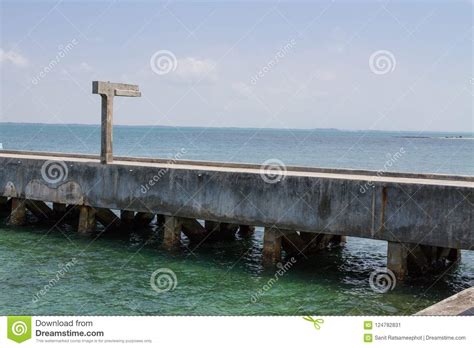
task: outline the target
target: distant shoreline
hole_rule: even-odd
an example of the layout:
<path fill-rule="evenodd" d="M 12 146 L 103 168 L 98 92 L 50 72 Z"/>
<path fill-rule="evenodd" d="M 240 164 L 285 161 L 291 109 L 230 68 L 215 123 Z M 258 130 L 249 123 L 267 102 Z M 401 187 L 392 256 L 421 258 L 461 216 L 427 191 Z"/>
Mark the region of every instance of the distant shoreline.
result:
<path fill-rule="evenodd" d="M 439 138 L 456 139 L 474 139 L 474 132 L 458 131 L 428 131 L 406 130 L 371 130 L 361 129 L 355 130 L 349 129 L 327 128 L 280 128 L 242 127 L 231 127 L 233 126 L 224 127 L 212 126 L 214 127 L 194 126 L 176 126 L 154 125 L 129 125 L 117 124 L 113 127 L 141 128 L 145 127 L 170 129 L 174 128 L 197 129 L 214 129 L 257 130 L 269 130 L 282 131 L 286 130 L 299 131 L 309 131 L 359 133 L 386 133 L 425 134 L 440 134 Z M 4 122 L 0 121 L 0 124 L 9 125 L 27 125 L 32 126 L 36 125 L 45 126 L 68 126 L 77 127 L 79 126 L 100 127 L 100 124 L 76 123 L 57 123 L 13 122 Z M 434 138 L 430 136 L 415 135 L 413 136 L 407 136 L 400 135 L 399 138 Z"/>

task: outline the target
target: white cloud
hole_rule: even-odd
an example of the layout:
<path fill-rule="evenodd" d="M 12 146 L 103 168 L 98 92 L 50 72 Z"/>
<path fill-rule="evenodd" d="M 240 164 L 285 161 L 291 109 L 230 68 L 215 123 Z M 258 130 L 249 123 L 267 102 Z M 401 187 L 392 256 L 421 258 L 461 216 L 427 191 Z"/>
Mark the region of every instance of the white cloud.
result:
<path fill-rule="evenodd" d="M 24 67 L 28 66 L 28 60 L 23 56 L 19 53 L 12 50 L 6 51 L 2 49 L 0 49 L 0 64 L 4 64 L 2 63 L 7 62 L 11 63 L 16 66 L 20 67 Z"/>
<path fill-rule="evenodd" d="M 336 79 L 336 75 L 333 72 L 329 71 L 323 71 L 321 70 L 317 72 L 317 78 L 322 81 L 332 81 Z"/>
<path fill-rule="evenodd" d="M 179 59 L 177 63 L 176 75 L 183 79 L 193 81 L 198 81 L 200 80 L 213 82 L 217 80 L 217 73 L 215 67 L 216 64 L 211 60 L 208 59 L 202 60 L 192 57 L 188 57 L 183 59 Z"/>
<path fill-rule="evenodd" d="M 94 70 L 92 66 L 91 67 L 88 63 L 84 62 L 81 62 L 79 66 L 79 70 L 85 72 L 92 72 Z"/>
<path fill-rule="evenodd" d="M 251 87 L 247 84 L 243 82 L 237 82 L 231 84 L 232 89 L 237 92 L 237 94 L 244 97 L 249 98 L 253 95 L 253 91 Z"/>

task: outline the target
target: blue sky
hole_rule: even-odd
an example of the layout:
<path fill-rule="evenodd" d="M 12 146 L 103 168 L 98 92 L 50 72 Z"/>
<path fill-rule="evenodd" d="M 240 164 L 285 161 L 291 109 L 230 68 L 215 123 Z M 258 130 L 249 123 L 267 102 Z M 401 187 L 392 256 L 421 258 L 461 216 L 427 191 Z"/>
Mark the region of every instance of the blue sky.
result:
<path fill-rule="evenodd" d="M 143 98 L 115 98 L 115 124 L 140 124 L 176 126 L 369 129 L 431 131 L 473 131 L 473 60 L 472 1 L 400 1 L 226 2 L 84 1 L 18 1 L 2 1 L 0 58 L 1 84 L 1 122 L 96 123 L 100 121 L 100 97 L 91 94 L 91 80 L 103 80 L 139 84 Z M 170 57 L 170 65 L 160 66 L 157 59 Z"/>

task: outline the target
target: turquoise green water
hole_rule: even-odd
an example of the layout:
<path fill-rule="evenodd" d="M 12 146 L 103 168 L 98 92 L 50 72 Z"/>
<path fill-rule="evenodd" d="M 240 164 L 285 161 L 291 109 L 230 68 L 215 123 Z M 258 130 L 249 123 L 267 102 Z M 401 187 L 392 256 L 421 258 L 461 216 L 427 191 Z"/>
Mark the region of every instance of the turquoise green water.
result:
<path fill-rule="evenodd" d="M 345 248 L 322 252 L 314 258 L 300 260 L 274 283 L 274 271 L 264 271 L 261 266 L 262 231 L 258 230 L 252 238 L 197 246 L 188 245 L 173 254 L 161 249 L 160 233 L 152 230 L 132 231 L 130 237 L 104 236 L 96 240 L 77 236 L 72 226 L 64 225 L 52 229 L 48 226 L 29 225 L 21 228 L 11 228 L 0 221 L 0 315 L 17 314 L 78 314 L 112 315 L 191 314 L 202 315 L 271 314 L 288 315 L 313 313 L 328 314 L 411 314 L 472 285 L 474 278 L 474 256 L 472 252 L 463 252 L 461 264 L 443 275 L 411 278 L 384 294 L 375 293 L 368 282 L 371 272 L 386 265 L 386 242 L 349 238 Z M 183 148 L 187 151 L 183 159 L 193 159 L 261 163 L 270 158 L 277 158 L 288 164 L 322 167 L 361 168 L 379 170 L 391 156 L 403 147 L 406 153 L 389 169 L 394 171 L 444 173 L 474 175 L 474 142 L 471 134 L 355 132 L 304 130 L 207 129 L 193 128 L 116 127 L 114 137 L 115 154 L 171 158 Z M 0 141 L 5 149 L 37 150 L 62 152 L 99 153 L 100 127 L 94 126 L 0 124 Z M 173 291 L 158 293 L 150 286 L 150 276 L 159 268 L 169 268 L 176 274 L 177 286 Z M 57 275 L 73 257 L 78 260 L 58 279 Z M 252 296 L 266 288 L 256 302 L 252 302 Z"/>
<path fill-rule="evenodd" d="M 1 224 L 0 229 L 1 280 L 0 287 L 1 315 L 15 314 L 124 315 L 181 315 L 185 314 L 208 315 L 286 315 L 316 313 L 323 315 L 372 314 L 400 315 L 413 313 L 464 288 L 472 281 L 474 273 L 474 261 L 469 253 L 464 253 L 461 265 L 433 283 L 433 277 L 412 279 L 403 285 L 397 284 L 393 290 L 384 294 L 374 293 L 369 284 L 369 275 L 375 268 L 385 266 L 386 243 L 349 238 L 345 248 L 324 252 L 312 259 L 300 260 L 254 302 L 251 298 L 274 277 L 274 271 L 264 271 L 260 265 L 261 231 L 257 231 L 252 238 L 197 246 L 188 245 L 173 254 L 160 248 L 160 234 L 150 229 L 133 232 L 130 237 L 103 236 L 92 242 L 92 238 L 80 237 L 69 226 L 61 226 L 50 231 L 48 227 L 28 226 L 14 229 Z M 163 293 L 156 293 L 150 285 L 150 276 L 158 268 L 170 268 L 176 275 L 177 285 L 174 290 Z M 35 297 L 53 278 L 58 280 L 36 302 Z M 58 279 L 56 275 L 74 257 L 77 261 Z"/>

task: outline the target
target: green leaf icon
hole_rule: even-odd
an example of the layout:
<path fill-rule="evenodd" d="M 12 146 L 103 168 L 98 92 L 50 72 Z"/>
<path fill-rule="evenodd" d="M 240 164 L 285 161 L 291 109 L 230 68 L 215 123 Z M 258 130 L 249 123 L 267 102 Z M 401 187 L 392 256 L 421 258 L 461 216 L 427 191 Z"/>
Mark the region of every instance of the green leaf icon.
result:
<path fill-rule="evenodd" d="M 32 326 L 31 324 L 32 322 L 31 316 L 9 316 L 7 319 L 8 330 L 7 333 L 7 338 L 18 343 L 21 343 L 31 338 Z"/>

